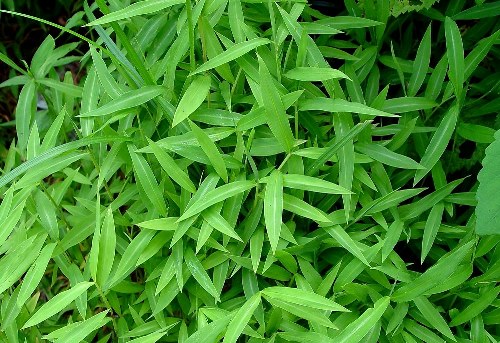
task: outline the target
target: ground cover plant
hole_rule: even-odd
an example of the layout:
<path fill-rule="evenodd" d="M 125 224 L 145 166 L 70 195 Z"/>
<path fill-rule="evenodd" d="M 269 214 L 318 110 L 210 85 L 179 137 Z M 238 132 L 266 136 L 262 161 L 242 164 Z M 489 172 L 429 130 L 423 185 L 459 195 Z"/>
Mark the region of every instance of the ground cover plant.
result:
<path fill-rule="evenodd" d="M 477 342 L 497 342 L 500 338 L 500 197 L 499 70 L 500 4 L 494 1 L 405 1 L 373 0 L 334 2 L 287 0 L 137 0 L 84 2 L 64 25 L 44 21 L 61 32 L 59 36 L 47 35 L 30 60 L 0 52 L 0 61 L 9 68 L 9 75 L 0 87 L 17 99 L 16 109 L 1 126 L 3 141 L 0 181 L 0 342 Z M 0 15 L 42 21 L 28 14 L 15 13 L 12 2 Z"/>

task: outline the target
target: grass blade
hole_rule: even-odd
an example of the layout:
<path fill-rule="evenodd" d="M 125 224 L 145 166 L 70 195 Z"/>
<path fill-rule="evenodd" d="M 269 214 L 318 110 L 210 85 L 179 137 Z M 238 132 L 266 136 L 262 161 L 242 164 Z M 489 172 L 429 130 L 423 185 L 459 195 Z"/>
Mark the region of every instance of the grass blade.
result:
<path fill-rule="evenodd" d="M 447 52 L 449 67 L 448 75 L 454 86 L 456 96 L 460 100 L 463 88 L 465 67 L 463 43 L 459 29 L 456 23 L 451 18 L 447 17 L 445 19 L 445 32 Z"/>
<path fill-rule="evenodd" d="M 185 3 L 185 0 L 144 0 L 132 4 L 124 8 L 114 12 L 107 14 L 100 18 L 89 23 L 85 26 L 94 26 L 106 24 L 125 19 L 129 19 L 136 16 L 148 14 L 160 11 L 172 6 Z"/>
<path fill-rule="evenodd" d="M 172 124 L 173 127 L 177 125 L 189 117 L 205 100 L 210 91 L 211 79 L 209 76 L 201 76 L 194 79 L 187 89 L 180 101 L 175 112 L 174 117 Z"/>
<path fill-rule="evenodd" d="M 455 128 L 459 114 L 459 106 L 456 104 L 449 109 L 439 125 L 430 142 L 420 162 L 424 169 L 417 170 L 415 176 L 414 185 L 423 179 L 434 166 L 441 157 L 445 150 L 455 130 Z"/>
<path fill-rule="evenodd" d="M 128 147 L 129 152 L 137 179 L 140 185 L 149 198 L 148 200 L 153 204 L 155 208 L 162 216 L 166 216 L 167 210 L 163 196 L 159 189 L 158 184 L 151 168 L 145 158 L 135 152 L 137 150 L 136 147 L 130 144 Z"/>
<path fill-rule="evenodd" d="M 275 253 L 277 248 L 281 230 L 283 206 L 283 177 L 280 171 L 275 170 L 271 175 L 266 186 L 264 201 L 264 215 L 267 232 L 272 251 Z"/>
<path fill-rule="evenodd" d="M 342 72 L 336 69 L 330 68 L 306 67 L 297 67 L 284 74 L 284 76 L 290 79 L 294 80 L 311 82 L 316 81 L 324 81 L 332 79 L 340 79 L 344 78 L 349 79 L 349 77 Z"/>
<path fill-rule="evenodd" d="M 290 152 L 294 145 L 294 139 L 280 94 L 274 85 L 273 79 L 268 69 L 263 60 L 259 56 L 259 70 L 260 86 L 263 97 L 263 101 L 267 116 L 267 122 L 273 134 L 279 142 L 286 152 Z"/>
<path fill-rule="evenodd" d="M 230 62 L 244 55 L 260 46 L 267 44 L 270 42 L 268 39 L 262 38 L 256 38 L 251 40 L 235 44 L 220 54 L 211 59 L 196 69 L 191 75 L 194 75 L 213 69 L 222 65 Z"/>
<path fill-rule="evenodd" d="M 413 65 L 413 69 L 408 88 L 408 95 L 412 97 L 416 95 L 423 83 L 427 74 L 429 68 L 431 52 L 431 26 L 429 25 L 419 46 L 415 60 Z"/>
<path fill-rule="evenodd" d="M 24 329 L 38 324 L 49 318 L 55 314 L 62 310 L 77 298 L 83 293 L 87 291 L 87 289 L 94 284 L 90 282 L 82 282 L 69 289 L 58 294 L 51 299 L 46 303 L 24 324 L 22 328 Z"/>

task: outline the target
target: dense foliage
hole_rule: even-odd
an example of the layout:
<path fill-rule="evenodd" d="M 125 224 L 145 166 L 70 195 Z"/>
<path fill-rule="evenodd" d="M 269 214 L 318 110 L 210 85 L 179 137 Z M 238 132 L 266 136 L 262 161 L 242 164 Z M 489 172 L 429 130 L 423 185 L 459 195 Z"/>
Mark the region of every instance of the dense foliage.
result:
<path fill-rule="evenodd" d="M 98 0 L 86 3 L 61 25 L 3 9 L 1 15 L 33 20 L 58 29 L 60 36 L 47 35 L 29 62 L 2 46 L 0 59 L 10 74 L 0 87 L 17 99 L 17 107 L 0 126 L 2 137 L 0 195 L 0 342 L 315 342 L 497 342 L 500 338 L 500 196 L 500 133 L 500 48 L 500 3 L 493 1 L 433 1 L 347 0 L 340 2 L 285 0 Z M 0 1 L 15 11 L 13 1 Z"/>

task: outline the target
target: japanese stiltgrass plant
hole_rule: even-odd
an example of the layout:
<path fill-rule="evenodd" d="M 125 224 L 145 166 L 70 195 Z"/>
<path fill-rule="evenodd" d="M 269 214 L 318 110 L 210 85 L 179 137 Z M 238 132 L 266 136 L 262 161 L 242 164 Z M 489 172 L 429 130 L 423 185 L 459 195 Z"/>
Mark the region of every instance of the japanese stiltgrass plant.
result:
<path fill-rule="evenodd" d="M 63 37 L 74 36 L 74 43 L 60 45 L 54 37 L 48 35 L 28 64 L 0 53 L 0 58 L 15 74 L 0 85 L 18 96 L 15 120 L 16 135 L 0 165 L 0 342 L 6 342 L 341 342 L 497 342 L 500 338 L 499 135 L 494 133 L 499 127 L 500 7 L 496 1 L 427 1 L 432 7 L 395 16 L 393 0 L 335 1 L 330 16 L 317 11 L 315 5 L 296 0 L 176 0 L 98 1 L 83 4 L 86 35 L 58 25 Z M 83 77 L 76 78 L 64 66 L 77 56 Z"/>

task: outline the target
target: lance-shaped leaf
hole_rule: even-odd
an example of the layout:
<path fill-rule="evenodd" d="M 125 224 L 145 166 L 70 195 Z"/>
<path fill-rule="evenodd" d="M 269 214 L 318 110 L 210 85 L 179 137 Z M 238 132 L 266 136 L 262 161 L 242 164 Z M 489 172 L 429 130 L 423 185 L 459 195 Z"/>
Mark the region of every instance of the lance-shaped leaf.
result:
<path fill-rule="evenodd" d="M 92 26 L 101 25 L 125 19 L 128 19 L 136 16 L 154 13 L 175 5 L 185 3 L 186 0 L 144 0 L 132 4 L 124 8 L 114 12 L 107 14 L 104 16 L 87 24 L 86 26 Z"/>
<path fill-rule="evenodd" d="M 205 100 L 210 91 L 211 80 L 210 76 L 197 76 L 192 82 L 189 86 L 179 102 L 173 118 L 172 126 L 175 126 L 183 121 L 191 115 Z"/>
<path fill-rule="evenodd" d="M 84 340 L 89 334 L 98 329 L 102 327 L 112 319 L 107 317 L 108 311 L 104 311 L 88 319 L 81 322 L 74 323 L 70 330 L 65 330 L 64 334 L 59 337 L 54 343 L 62 343 L 70 341 L 75 342 L 80 342 Z"/>
<path fill-rule="evenodd" d="M 48 264 L 52 256 L 52 254 L 56 245 L 54 243 L 50 243 L 45 246 L 42 250 L 40 254 L 35 261 L 26 274 L 23 280 L 20 291 L 17 297 L 17 302 L 18 306 L 22 306 L 28 299 L 36 288 L 40 282 L 46 270 Z"/>
<path fill-rule="evenodd" d="M 354 145 L 358 151 L 372 158 L 377 161 L 390 166 L 403 169 L 424 169 L 424 167 L 412 159 L 408 157 L 394 152 L 383 146 L 379 144 L 370 144 L 363 143 L 359 144 Z"/>
<path fill-rule="evenodd" d="M 467 255 L 475 242 L 471 241 L 457 248 L 442 258 L 433 266 L 410 283 L 405 284 L 400 287 L 393 293 L 392 298 L 395 301 L 399 302 L 412 300 L 436 286 L 449 276 L 453 274 L 459 265 Z"/>
<path fill-rule="evenodd" d="M 295 288 L 276 286 L 266 288 L 262 291 L 263 295 L 267 297 L 302 306 L 309 307 L 316 310 L 350 312 L 346 308 L 329 299 L 310 291 Z"/>
<path fill-rule="evenodd" d="M 225 200 L 240 193 L 247 191 L 255 186 L 255 182 L 246 180 L 244 181 L 237 181 L 223 185 L 215 189 L 208 192 L 197 199 L 181 216 L 178 220 L 178 222 L 182 221 L 195 215 L 215 204 Z"/>
<path fill-rule="evenodd" d="M 204 131 L 200 128 L 193 122 L 189 121 L 190 127 L 200 146 L 208 157 L 213 167 L 219 176 L 226 182 L 228 181 L 228 176 L 226 166 L 223 158 L 222 157 L 221 153 L 215 144 Z"/>
<path fill-rule="evenodd" d="M 361 261 L 366 265 L 369 266 L 369 264 L 358 245 L 340 225 L 334 225 L 336 226 L 327 227 L 323 229 L 343 247 L 350 252 Z"/>
<path fill-rule="evenodd" d="M 144 250 L 155 234 L 156 232 L 152 230 L 145 229 L 140 232 L 128 245 L 123 253 L 122 257 L 112 277 L 108 281 L 103 289 L 106 290 L 112 287 L 125 278 L 133 269 L 136 265 L 136 263 Z"/>
<path fill-rule="evenodd" d="M 456 341 L 455 337 L 451 331 L 449 326 L 445 320 L 431 302 L 425 296 L 421 296 L 414 299 L 413 301 L 421 313 L 432 326 L 442 334 L 447 337 L 454 341 Z"/>
<path fill-rule="evenodd" d="M 335 338 L 335 342 L 344 343 L 354 343 L 361 342 L 364 337 L 381 318 L 384 313 L 389 305 L 390 301 L 390 297 L 383 297 L 374 304 L 374 307 L 367 310 L 359 317 L 351 323 L 344 329 Z"/>
<path fill-rule="evenodd" d="M 243 306 L 239 308 L 235 315 L 229 324 L 224 337 L 223 343 L 236 343 L 239 337 L 249 322 L 254 312 L 261 302 L 261 298 L 260 293 L 257 293 L 247 300 Z"/>
<path fill-rule="evenodd" d="M 87 289 L 94 284 L 91 282 L 80 282 L 73 287 L 56 295 L 46 303 L 24 324 L 23 329 L 36 325 L 56 314 L 62 310 L 82 294 L 87 291 Z"/>
<path fill-rule="evenodd" d="M 102 226 L 100 234 L 99 247 L 99 255 L 97 267 L 97 281 L 100 286 L 104 285 L 108 278 L 112 269 L 113 264 L 115 256 L 116 240 L 116 236 L 114 220 L 112 210 L 113 209 L 109 208 L 105 216 Z"/>
<path fill-rule="evenodd" d="M 23 149 L 27 146 L 28 139 L 30 131 L 30 125 L 35 113 L 36 109 L 36 86 L 34 80 L 31 80 L 22 88 L 17 105 L 15 119 L 16 117 L 16 130 L 18 138 L 20 148 Z"/>
<path fill-rule="evenodd" d="M 276 169 L 270 176 L 266 187 L 264 199 L 264 215 L 267 233 L 273 252 L 276 252 L 277 247 L 280 236 L 282 220 L 283 206 L 283 178 L 281 172 Z"/>
<path fill-rule="evenodd" d="M 446 48 L 449 65 L 448 75 L 454 87 L 457 98 L 460 98 L 463 87 L 465 68 L 463 44 L 460 31 L 456 23 L 450 17 L 446 17 L 444 22 L 446 42 Z"/>
<path fill-rule="evenodd" d="M 330 68 L 308 67 L 298 67 L 290 70 L 283 75 L 288 78 L 293 80 L 304 81 L 311 81 L 309 82 L 318 81 L 323 81 L 333 79 L 345 78 L 350 79 L 347 75 L 340 71 L 336 69 Z"/>
<path fill-rule="evenodd" d="M 419 46 L 415 60 L 413 64 L 413 69 L 408 88 L 408 96 L 415 96 L 419 90 L 423 83 L 427 74 L 429 68 L 431 52 L 431 25 L 429 25 Z"/>
<path fill-rule="evenodd" d="M 259 56 L 259 67 L 260 89 L 262 94 L 263 102 L 267 115 L 267 122 L 273 134 L 286 152 L 290 152 L 294 145 L 294 138 L 289 124 L 287 115 L 279 92 L 274 83 L 273 78 L 263 60 Z"/>
<path fill-rule="evenodd" d="M 126 92 L 102 106 L 89 112 L 80 114 L 78 117 L 86 118 L 91 117 L 100 117 L 139 106 L 151 100 L 165 92 L 164 88 L 160 86 L 145 86 L 139 89 Z"/>
<path fill-rule="evenodd" d="M 256 38 L 251 40 L 239 43 L 233 45 L 223 52 L 206 62 L 195 70 L 192 74 L 195 75 L 215 68 L 232 61 L 244 55 L 260 46 L 267 44 L 270 42 L 268 39 L 262 38 Z"/>
<path fill-rule="evenodd" d="M 344 188 L 338 185 L 328 181 L 318 178 L 304 175 L 296 174 L 284 174 L 283 177 L 283 186 L 288 188 L 304 190 L 321 193 L 332 194 L 351 194 L 353 193 Z"/>
<path fill-rule="evenodd" d="M 194 279 L 195 279 L 202 288 L 215 298 L 216 301 L 220 301 L 220 296 L 218 292 L 208 274 L 205 269 L 201 263 L 195 255 L 192 249 L 188 248 L 184 253 L 184 257 L 186 265 Z"/>
<path fill-rule="evenodd" d="M 129 154 L 132 160 L 133 165 L 135 173 L 139 183 L 155 208 L 161 215 L 166 216 L 167 211 L 164 199 L 157 182 L 152 170 L 150 166 L 144 157 L 134 151 L 137 149 L 132 145 L 128 145 Z"/>
<path fill-rule="evenodd" d="M 357 102 L 352 102 L 342 99 L 336 99 L 316 97 L 318 98 L 306 99 L 300 102 L 300 110 L 303 111 L 316 110 L 330 112 L 342 112 L 363 114 L 371 116 L 392 117 L 397 117 L 397 115 L 384 111 L 379 110 Z"/>
<path fill-rule="evenodd" d="M 288 194 L 283 194 L 283 205 L 286 210 L 296 214 L 303 217 L 308 218 L 317 222 L 321 222 L 328 223 L 332 221 L 326 216 L 326 214 L 317 208 L 298 198 Z"/>
<path fill-rule="evenodd" d="M 416 171 L 414 183 L 415 184 L 422 180 L 440 159 L 446 148 L 454 132 L 459 113 L 459 107 L 457 103 L 448 110 L 431 139 L 423 156 L 420 163 L 425 169 L 420 169 Z"/>

